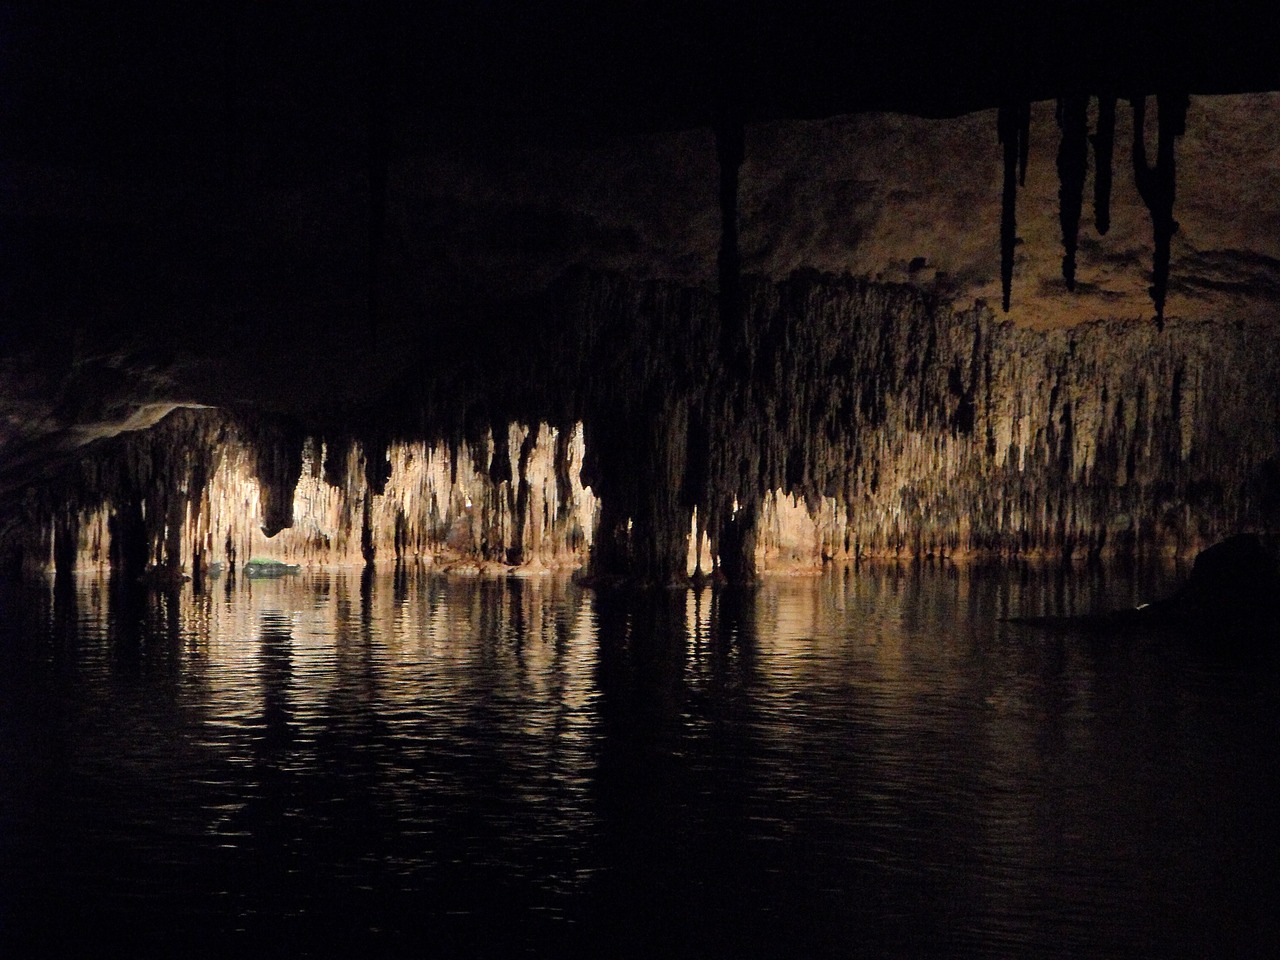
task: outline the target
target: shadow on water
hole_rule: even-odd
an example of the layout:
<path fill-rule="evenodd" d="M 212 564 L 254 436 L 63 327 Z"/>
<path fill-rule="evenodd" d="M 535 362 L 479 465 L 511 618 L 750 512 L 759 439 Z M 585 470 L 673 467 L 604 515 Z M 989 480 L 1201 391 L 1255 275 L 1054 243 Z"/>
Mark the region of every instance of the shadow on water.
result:
<path fill-rule="evenodd" d="M 816 864 L 795 836 L 810 827 L 787 822 L 789 800 L 770 770 L 773 754 L 786 746 L 775 742 L 776 728 L 760 698 L 769 696 L 759 668 L 759 625 L 766 620 L 771 598 L 754 589 L 705 588 L 697 590 L 599 591 L 592 597 L 598 630 L 599 754 L 593 780 L 601 822 L 601 861 L 607 865 L 589 901 L 593 955 L 704 957 L 819 955 L 837 945 L 823 941 L 830 933 L 808 871 Z M 857 868 L 847 870 L 838 882 L 852 890 L 863 885 Z"/>
<path fill-rule="evenodd" d="M 608 942 L 634 945 L 638 953 L 671 946 L 660 941 L 670 931 L 662 921 L 693 907 L 682 888 L 687 839 L 680 811 L 686 809 L 689 771 L 680 763 L 680 723 L 683 710 L 686 643 L 682 592 L 672 590 L 644 591 L 604 590 L 592 597 L 598 634 L 596 682 L 599 693 L 599 747 L 592 785 L 601 820 L 602 861 L 609 865 L 599 878 L 591 910 L 600 925 L 597 934 Z"/>

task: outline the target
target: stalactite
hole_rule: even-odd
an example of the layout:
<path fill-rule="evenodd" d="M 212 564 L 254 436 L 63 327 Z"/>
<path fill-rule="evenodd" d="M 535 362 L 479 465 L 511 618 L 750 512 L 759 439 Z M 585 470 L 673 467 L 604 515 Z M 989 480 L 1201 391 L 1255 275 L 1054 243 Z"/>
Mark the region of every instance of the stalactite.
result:
<path fill-rule="evenodd" d="M 1100 95 L 1097 99 L 1098 112 L 1096 133 L 1091 138 L 1094 150 L 1094 210 L 1096 231 L 1103 236 L 1110 230 L 1110 208 L 1116 108 L 1117 98 L 1111 95 Z"/>
<path fill-rule="evenodd" d="M 518 497 L 510 480 L 495 480 L 491 469 L 495 444 L 489 436 L 457 451 L 458 464 L 445 443 L 397 442 L 378 448 L 376 458 L 390 467 L 382 492 L 374 492 L 360 466 L 367 458 L 359 442 L 307 439 L 300 446 L 297 466 L 283 472 L 293 474 L 292 525 L 267 538 L 263 529 L 275 479 L 258 477 L 278 423 L 247 423 L 243 413 L 232 418 L 215 411 L 183 411 L 149 431 L 101 444 L 55 497 L 31 506 L 32 530 L 24 549 L 34 570 L 49 565 L 55 553 L 64 576 L 75 569 L 106 568 L 131 583 L 149 567 L 153 581 L 173 582 L 183 569 L 202 582 L 210 569 L 230 571 L 256 556 L 297 564 L 355 565 L 390 561 L 478 570 L 481 563 L 503 570 L 516 563 L 526 570 L 582 565 L 595 527 L 596 499 L 576 481 L 582 461 L 582 429 L 501 424 L 508 449 L 519 449 Z M 344 448 L 346 465 L 338 471 L 334 462 Z"/>
<path fill-rule="evenodd" d="M 1031 105 L 1029 101 L 1023 101 L 1017 105 L 1016 127 L 1019 147 L 1018 166 L 1018 185 L 1025 188 L 1029 156 Z"/>
<path fill-rule="evenodd" d="M 1155 320 L 1158 329 L 1163 330 L 1165 301 L 1167 294 L 1172 237 L 1178 230 L 1177 221 L 1172 217 L 1176 191 L 1175 138 L 1184 134 L 1189 98 L 1184 94 L 1162 94 L 1157 97 L 1158 111 L 1158 136 L 1156 165 L 1148 166 L 1144 136 L 1145 98 L 1136 98 L 1131 101 L 1134 131 L 1132 154 L 1135 185 L 1152 218 L 1154 247 L 1153 268 L 1153 282 L 1150 292 L 1156 313 Z"/>
<path fill-rule="evenodd" d="M 254 422 L 254 435 L 251 441 L 254 459 L 253 471 L 260 484 L 262 503 L 262 532 L 268 538 L 293 525 L 293 508 L 294 492 L 301 474 L 302 461 L 301 452 L 304 438 L 297 428 L 283 422 L 260 418 Z"/>
<path fill-rule="evenodd" d="M 1059 213 L 1064 251 L 1062 266 L 1063 276 L 1069 291 L 1075 291 L 1077 241 L 1088 155 L 1087 136 L 1087 115 L 1088 97 L 1073 96 L 1058 100 L 1057 119 L 1061 134 L 1057 163 L 1059 182 Z"/>
<path fill-rule="evenodd" d="M 735 520 L 755 503 L 756 564 L 864 556 L 978 555 L 1063 557 L 1118 552 L 1192 551 L 1218 535 L 1260 519 L 1234 494 L 1204 499 L 1212 477 L 1235 476 L 1245 485 L 1275 453 L 1277 424 L 1249 421 L 1242 411 L 1265 405 L 1268 359 L 1253 355 L 1245 332 L 1226 343 L 1217 328 L 1181 325 L 1172 339 L 1155 340 L 1143 325 L 1093 324 L 1071 331 L 1041 332 L 1001 325 L 980 311 L 956 315 L 912 291 L 802 274 L 779 285 L 752 283 L 745 294 L 756 368 L 747 399 L 725 397 L 706 405 L 708 477 L 692 530 L 709 530 L 715 572 L 738 577 Z M 652 319 L 665 311 L 612 278 L 602 283 L 609 293 L 586 301 L 593 323 L 610 332 L 630 328 L 659 354 L 696 357 L 698 313 L 712 304 L 687 303 L 693 313 L 644 324 L 638 300 Z M 597 459 L 597 445 L 649 443 L 627 423 L 613 432 L 597 429 L 586 437 L 604 510 L 599 539 L 623 541 L 630 512 L 619 495 L 664 475 L 621 454 Z M 702 442 L 686 431 L 684 483 L 694 488 Z M 602 568 L 625 571 L 628 557 L 607 552 L 597 554 Z M 1169 503 L 1196 501 L 1195 511 L 1174 518 Z M 627 394 L 609 393 L 614 414 Z M 717 354 L 713 348 L 702 355 L 709 370 Z M 680 534 L 688 545 L 688 514 Z"/>
<path fill-rule="evenodd" d="M 1022 104 L 1007 104 L 999 108 L 997 120 L 999 142 L 1003 147 L 1003 173 L 1001 235 L 1002 308 L 1006 313 L 1010 310 L 1012 279 L 1016 238 L 1016 198 L 1019 181 L 1025 183 L 1025 177 L 1029 123 L 1029 106 Z"/>
<path fill-rule="evenodd" d="M 103 565 L 164 570 L 269 557 L 299 564 L 397 563 L 471 572 L 590 566 L 593 572 L 669 583 L 694 570 L 740 580 L 778 564 L 814 567 L 829 559 L 936 556 L 1052 557 L 1194 551 L 1228 533 L 1275 524 L 1274 463 L 1280 459 L 1280 413 L 1274 401 L 1280 358 L 1256 347 L 1260 333 L 1252 327 L 1172 322 L 1163 335 L 1145 323 L 1098 323 L 1047 332 L 1003 323 L 981 308 L 957 313 L 917 290 L 802 272 L 780 283 L 749 281 L 743 293 L 755 373 L 739 382 L 724 373 L 715 297 L 705 292 L 608 276 L 582 276 L 558 291 L 556 309 L 575 353 L 546 370 L 576 385 L 582 424 L 508 421 L 489 405 L 439 419 L 432 439 L 361 442 L 350 437 L 305 438 L 267 417 L 180 410 L 151 430 L 100 442 L 59 486 L 25 500 L 27 522 L 18 525 L 31 566 Z M 263 528 L 287 485 L 293 524 L 268 539 Z M 371 460 L 386 466 L 379 490 L 365 467 Z"/>

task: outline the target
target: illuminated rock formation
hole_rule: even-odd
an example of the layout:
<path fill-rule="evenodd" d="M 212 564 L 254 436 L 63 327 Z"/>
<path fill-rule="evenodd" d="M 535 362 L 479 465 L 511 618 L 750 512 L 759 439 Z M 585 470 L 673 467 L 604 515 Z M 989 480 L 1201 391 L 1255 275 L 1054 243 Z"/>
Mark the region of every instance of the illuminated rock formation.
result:
<path fill-rule="evenodd" d="M 807 273 L 779 283 L 747 282 L 743 289 L 750 377 L 738 380 L 720 348 L 715 297 L 666 285 L 584 275 L 558 289 L 554 306 L 566 325 L 562 353 L 543 362 L 544 383 L 521 383 L 529 409 L 546 409 L 553 394 L 583 415 L 581 428 L 497 421 L 468 440 L 398 441 L 375 445 L 303 432 L 270 419 L 182 409 L 151 431 L 125 435 L 89 449 L 76 474 L 29 503 L 27 561 L 201 569 L 265 556 L 305 565 L 385 562 L 538 568 L 590 564 L 592 573 L 671 582 L 695 570 L 746 580 L 762 569 L 813 568 L 828 560 L 921 556 L 1078 558 L 1131 553 L 1187 555 L 1233 532 L 1275 525 L 1280 417 L 1273 393 L 1280 371 L 1266 326 L 1169 320 L 1163 333 L 1140 319 L 1037 332 L 977 308 L 959 311 L 911 289 Z"/>
<path fill-rule="evenodd" d="M 758 528 L 746 540 L 746 576 L 756 563 L 819 564 L 824 558 L 941 556 L 1074 557 L 1136 552 L 1189 554 L 1233 530 L 1274 522 L 1261 505 L 1279 449 L 1280 427 L 1270 385 L 1277 373 L 1266 326 L 1171 322 L 1162 334 L 1141 321 L 1092 323 L 1066 330 L 1036 331 L 998 320 L 983 308 L 957 312 L 912 290 L 807 274 L 781 283 L 749 286 L 747 309 L 754 367 L 750 380 L 735 385 L 717 365 L 715 349 L 694 337 L 657 348 L 684 359 L 702 349 L 703 380 L 684 387 L 688 405 L 705 424 L 696 431 L 669 407 L 652 407 L 652 422 L 663 427 L 661 444 L 627 429 L 622 435 L 643 440 L 619 473 L 630 478 L 614 524 L 601 537 L 635 536 L 635 524 L 666 516 L 668 534 L 644 534 L 678 547 L 693 510 L 723 561 L 726 528 L 758 509 Z M 652 344 L 708 327 L 711 300 L 664 301 L 636 292 L 608 300 L 626 319 L 604 329 L 632 329 Z M 671 496 L 679 487 L 686 494 L 682 510 L 639 506 L 644 496 Z M 654 372 L 654 381 L 690 383 L 676 371 Z M 609 516 L 609 471 L 599 489 Z M 662 326 L 657 302 L 675 309 Z M 628 312 L 644 302 L 649 322 Z M 796 514 L 804 503 L 809 527 Z M 705 466 L 689 453 L 705 453 Z"/>
<path fill-rule="evenodd" d="M 518 565 L 526 570 L 582 565 L 594 526 L 595 499 L 575 482 L 582 458 L 581 431 L 512 424 L 504 440 L 521 451 L 513 474 L 496 478 L 491 469 L 497 447 L 490 436 L 475 445 L 399 441 L 367 453 L 357 443 L 328 445 L 308 437 L 298 449 L 288 442 L 289 431 L 268 426 L 280 445 L 264 450 L 262 422 L 245 425 L 214 410 L 177 412 L 153 430 L 121 437 L 88 450 L 76 473 L 45 489 L 42 499 L 29 502 L 24 549 L 28 567 L 52 562 L 61 573 L 79 567 L 111 567 L 135 576 L 147 569 L 185 571 L 198 577 L 219 567 L 233 572 L 252 558 L 270 558 L 296 564 L 359 565 L 371 560 L 428 565 Z M 388 477 L 379 493 L 367 482 L 365 464 L 374 457 L 387 465 Z M 280 501 L 288 500 L 289 525 L 273 528 L 281 515 Z M 264 459 L 280 466 L 269 478 L 261 474 Z"/>
<path fill-rule="evenodd" d="M 114 181 L 31 175 L 7 225 L 47 238 L 41 269 L 6 274 L 21 323 L 0 356 L 0 544 L 7 560 L 69 571 L 79 562 L 193 575 L 262 555 L 304 564 L 413 562 L 526 569 L 587 563 L 593 574 L 669 582 L 693 571 L 747 580 L 759 570 L 870 556 L 1074 557 L 1122 552 L 1189 552 L 1223 534 L 1273 525 L 1277 484 L 1275 318 L 1280 296 L 1280 94 L 1158 98 L 1158 117 L 1142 98 L 1086 97 L 1077 90 L 1056 103 L 1002 96 L 1003 108 L 938 119 L 891 112 L 756 122 L 727 107 L 704 127 L 603 140 L 398 141 L 372 98 L 353 169 L 293 170 L 189 205 L 176 185 L 138 175 L 124 194 Z M 104 219 L 103 237 L 145 235 L 147 256 L 98 238 L 77 240 L 63 229 L 89 213 Z M 1111 177 L 1115 140 L 1131 146 L 1132 176 Z M 1093 226 L 1079 222 L 1092 175 Z M 1153 304 L 1165 330 L 1146 329 Z"/>

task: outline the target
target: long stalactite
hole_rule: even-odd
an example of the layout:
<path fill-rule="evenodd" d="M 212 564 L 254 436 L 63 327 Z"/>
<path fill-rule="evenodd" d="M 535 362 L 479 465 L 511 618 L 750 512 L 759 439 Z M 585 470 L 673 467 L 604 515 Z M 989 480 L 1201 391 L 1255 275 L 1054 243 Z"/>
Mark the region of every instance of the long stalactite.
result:
<path fill-rule="evenodd" d="M 1063 245 L 1062 274 L 1068 290 L 1074 292 L 1076 281 L 1076 258 L 1079 224 L 1083 203 L 1083 193 L 1088 165 L 1088 97 L 1072 96 L 1058 100 L 1056 115 L 1061 135 L 1057 159 L 1057 169 L 1059 180 L 1059 214 Z"/>
<path fill-rule="evenodd" d="M 1172 214 L 1176 193 L 1176 138 L 1184 134 L 1189 98 L 1184 94 L 1162 94 L 1157 97 L 1158 122 L 1157 127 L 1157 155 L 1154 167 L 1148 165 L 1144 131 L 1146 98 L 1136 98 L 1131 101 L 1133 113 L 1133 130 L 1132 161 L 1136 188 L 1151 216 L 1154 246 L 1151 296 L 1155 311 L 1155 323 L 1160 330 L 1164 328 L 1164 310 L 1168 287 L 1172 238 L 1179 228 Z"/>
<path fill-rule="evenodd" d="M 1002 309 L 1007 313 L 1010 309 L 1015 248 L 1017 241 L 1016 199 L 1019 185 L 1025 185 L 1029 148 L 1030 104 L 1025 103 L 1003 104 L 999 109 L 997 119 L 998 139 L 1003 148 L 1003 175 L 1001 229 L 1001 259 Z"/>
<path fill-rule="evenodd" d="M 1098 95 L 1097 100 L 1097 116 L 1095 133 L 1091 137 L 1094 153 L 1094 194 L 1093 199 L 1095 227 L 1100 236 L 1110 231 L 1111 217 L 1110 211 L 1113 176 L 1112 168 L 1114 147 L 1117 98 L 1113 95 Z"/>

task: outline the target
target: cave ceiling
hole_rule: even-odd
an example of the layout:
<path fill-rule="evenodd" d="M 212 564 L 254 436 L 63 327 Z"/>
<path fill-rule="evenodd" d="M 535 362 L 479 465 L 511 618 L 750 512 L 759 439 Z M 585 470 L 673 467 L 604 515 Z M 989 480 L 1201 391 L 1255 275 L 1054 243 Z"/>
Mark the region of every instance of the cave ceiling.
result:
<path fill-rule="evenodd" d="M 0 3 L 0 222 L 3 226 L 0 447 L 7 487 L 49 451 L 153 422 L 175 405 L 253 404 L 292 415 L 378 403 L 386 384 L 435 361 L 499 349 L 481 319 L 503 304 L 530 300 L 572 271 L 612 272 L 714 290 L 720 233 L 716 127 L 746 125 L 738 194 L 742 272 L 774 280 L 807 269 L 917 286 L 940 298 L 1001 309 L 1002 155 L 997 111 L 1027 108 L 1028 170 L 1017 190 L 1009 320 L 1037 327 L 1152 314 L 1153 218 L 1131 168 L 1132 98 L 1149 97 L 1145 145 L 1157 168 L 1157 96 L 1191 96 L 1177 145 L 1178 180 L 1166 314 L 1212 320 L 1269 317 L 1280 292 L 1280 99 L 1279 36 L 1263 3 L 1203 4 L 1174 13 L 1155 3 L 839 4 L 824 2 L 542 4 L 223 2 L 196 5 Z M 1074 290 L 1063 282 L 1058 157 L 1063 136 L 1057 99 L 1118 96 L 1109 226 L 1099 232 L 1091 179 L 1084 189 Z M 1086 122 L 1096 130 L 1099 100 L 1087 100 Z"/>

